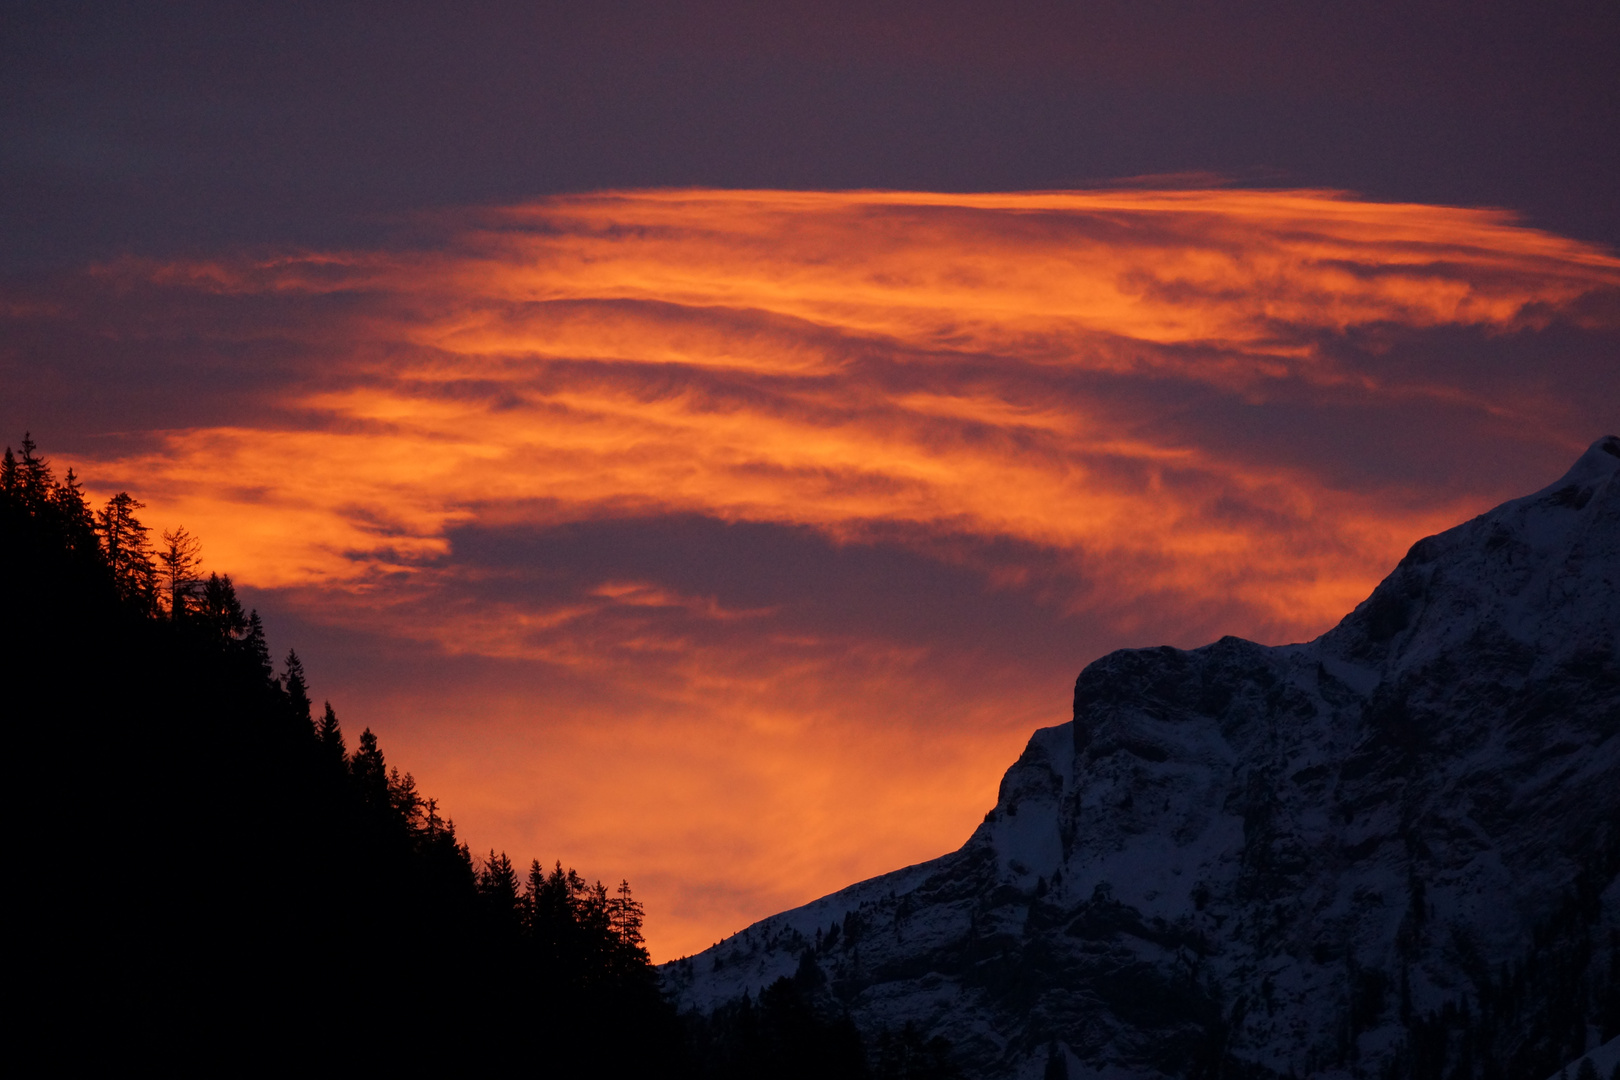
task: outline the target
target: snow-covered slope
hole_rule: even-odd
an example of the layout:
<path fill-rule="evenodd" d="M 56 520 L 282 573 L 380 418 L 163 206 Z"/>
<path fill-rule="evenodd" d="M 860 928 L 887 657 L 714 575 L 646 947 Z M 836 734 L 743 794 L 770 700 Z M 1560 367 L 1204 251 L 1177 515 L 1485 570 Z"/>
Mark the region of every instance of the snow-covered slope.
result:
<path fill-rule="evenodd" d="M 1061 1062 L 1069 1076 L 1294 1075 L 1447 1075 L 1460 1061 L 1477 1071 L 1489 1057 L 1538 1077 L 1597 1043 L 1616 996 L 1620 927 L 1620 439 L 1596 442 L 1558 483 L 1415 545 L 1385 581 L 1334 629 L 1312 643 L 1271 648 L 1229 637 L 1203 648 L 1126 650 L 1100 658 L 1078 677 L 1072 723 L 1037 731 L 1003 780 L 997 804 L 962 849 L 764 920 L 701 955 L 664 967 L 666 982 L 683 1007 L 706 1009 L 799 970 L 808 950 L 827 979 L 824 1004 L 848 1009 L 865 1030 L 911 1022 L 951 1040 L 969 1076 L 1039 1077 Z"/>
<path fill-rule="evenodd" d="M 1606 1080 L 1620 1073 L 1620 1037 L 1616 1037 L 1599 1047 L 1566 1064 L 1556 1073 L 1550 1075 L 1546 1080 L 1579 1080 L 1583 1063 L 1589 1060 L 1593 1067 L 1592 1072 L 1602 1080 Z"/>

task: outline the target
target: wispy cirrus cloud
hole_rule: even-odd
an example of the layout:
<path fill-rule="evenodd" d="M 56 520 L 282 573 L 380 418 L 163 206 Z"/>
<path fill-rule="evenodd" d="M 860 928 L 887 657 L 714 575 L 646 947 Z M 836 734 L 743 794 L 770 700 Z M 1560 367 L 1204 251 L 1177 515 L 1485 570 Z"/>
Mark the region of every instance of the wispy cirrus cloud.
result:
<path fill-rule="evenodd" d="M 1327 191 L 1109 191 L 984 195 L 883 192 L 653 191 L 576 196 L 442 217 L 435 242 L 410 249 L 105 264 L 78 287 L 140 301 L 102 331 L 137 354 L 184 335 L 188 350 L 278 358 L 265 374 L 237 373 L 260 406 L 220 423 L 164 424 L 142 445 L 97 461 L 92 478 L 138 490 L 156 512 L 207 537 L 214 560 L 312 625 L 361 629 L 459 663 L 528 665 L 560 688 L 537 720 L 518 697 L 478 699 L 501 720 L 486 738 L 424 716 L 399 726 L 398 742 L 435 755 L 423 778 L 486 833 L 538 841 L 541 826 L 607 864 L 633 859 L 670 919 L 654 943 L 664 955 L 704 945 L 740 920 L 957 843 L 1030 723 L 1063 719 L 1062 684 L 1102 648 L 1236 632 L 1274 640 L 1310 637 L 1355 603 L 1410 542 L 1515 491 L 1467 464 L 1511 444 L 1553 462 L 1585 445 L 1620 388 L 1599 354 L 1620 336 L 1620 259 L 1483 210 L 1371 203 Z M 579 767 L 618 738 L 628 792 L 612 814 L 577 797 L 533 795 L 533 777 Z M 552 732 L 549 749 L 474 776 L 534 726 Z M 59 297 L 29 316 L 36 332 L 73 306 Z M 693 850 L 732 852 L 730 866 L 701 871 Z M 872 839 L 871 820 L 891 822 L 893 843 Z M 740 893 L 718 887 L 715 874 L 754 882 Z M 922 729 L 932 750 L 904 756 Z"/>
<path fill-rule="evenodd" d="M 1122 408 L 1118 390 L 1172 384 L 1232 400 L 1373 409 L 1424 404 L 1498 421 L 1554 422 L 1568 405 L 1553 394 L 1504 396 L 1420 369 L 1374 371 L 1323 348 L 1323 337 L 1464 327 L 1490 334 L 1609 323 L 1618 265 L 1611 256 L 1480 211 L 1364 203 L 1316 192 L 1119 192 L 976 196 L 698 191 L 593 195 L 470 216 L 446 250 L 107 267 L 102 273 L 194 291 L 260 295 L 341 293 L 362 299 L 333 339 L 321 390 L 294 386 L 283 403 L 314 421 L 305 430 L 207 429 L 174 433 L 141 471 L 193 486 L 218 469 L 263 501 L 285 502 L 282 541 L 259 533 L 237 559 L 261 558 L 267 585 L 318 576 L 349 580 L 447 553 L 447 527 L 518 502 L 547 522 L 632 509 L 806 524 L 847 537 L 880 522 L 1138 557 L 1157 567 L 1142 585 L 1258 594 L 1293 581 L 1275 607 L 1316 622 L 1344 608 L 1399 537 L 1447 519 L 1455 507 L 1391 519 L 1353 492 L 1327 492 L 1288 461 L 1248 461 L 1157 424 L 1152 408 Z M 1271 519 L 1265 532 L 1243 519 L 1245 505 Z"/>

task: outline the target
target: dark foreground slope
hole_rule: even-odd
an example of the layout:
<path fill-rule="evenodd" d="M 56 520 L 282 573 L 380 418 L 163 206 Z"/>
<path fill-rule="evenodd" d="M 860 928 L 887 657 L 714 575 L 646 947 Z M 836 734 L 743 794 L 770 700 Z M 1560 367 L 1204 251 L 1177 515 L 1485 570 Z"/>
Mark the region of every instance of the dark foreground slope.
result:
<path fill-rule="evenodd" d="M 1370 597 L 1328 634 L 1308 644 L 1269 648 L 1231 637 L 1197 650 L 1124 650 L 1097 660 L 1078 678 L 1073 722 L 1038 732 L 1003 781 L 997 805 L 959 852 L 858 885 L 760 923 L 703 954 L 663 969 L 683 1006 L 704 1010 L 812 964 L 823 974 L 827 1001 L 845 1006 L 865 1030 L 911 1023 L 951 1039 L 964 1069 L 975 1077 L 1352 1076 L 1545 1078 L 1596 1040 L 1620 1036 L 1620 439 L 1596 443 L 1558 484 L 1418 543 Z"/>
<path fill-rule="evenodd" d="M 818 1002 L 818 979 L 787 980 L 711 1016 L 677 1018 L 641 943 L 642 911 L 625 882 L 615 891 L 536 861 L 525 878 L 502 853 L 476 859 L 409 775 L 387 765 L 369 729 L 350 754 L 330 704 L 317 721 L 296 656 L 277 677 L 257 617 L 243 613 L 228 577 L 196 575 L 191 540 L 171 532 L 157 561 L 126 493 L 93 515 L 70 471 L 60 482 L 26 437 L 20 460 L 8 448 L 0 465 L 0 688 L 18 825 L 7 911 L 13 927 L 6 958 L 14 996 L 13 1041 L 54 1071 L 135 1069 L 443 1074 L 584 1075 L 704 1080 L 953 1080 L 941 1043 L 906 1028 L 864 1042 L 846 1016 Z"/>
<path fill-rule="evenodd" d="M 15 843 L 7 897 L 13 1043 L 61 1069 L 140 1066 L 234 1072 L 270 1067 L 442 1070 L 591 1067 L 604 1074 L 684 1075 L 682 1039 L 632 927 L 635 912 L 559 869 L 523 889 L 503 856 L 479 866 L 407 776 L 387 768 L 369 732 L 346 754 L 336 725 L 314 726 L 300 678 L 274 678 L 262 636 L 235 605 L 227 579 L 196 585 L 177 613 L 154 604 L 150 566 L 108 556 L 113 527 L 99 531 L 81 498 L 28 453 L 15 468 L 9 451 L 0 489 L 0 697 L 6 722 Z"/>

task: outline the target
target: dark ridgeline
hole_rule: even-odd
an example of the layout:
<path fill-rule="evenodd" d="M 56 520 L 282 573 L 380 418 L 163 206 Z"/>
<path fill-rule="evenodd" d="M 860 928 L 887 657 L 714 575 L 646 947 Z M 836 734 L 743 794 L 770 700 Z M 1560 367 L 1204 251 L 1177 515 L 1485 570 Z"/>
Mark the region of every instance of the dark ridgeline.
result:
<path fill-rule="evenodd" d="M 874 1076 L 850 1021 L 815 1006 L 813 970 L 717 1017 L 675 1016 L 641 941 L 642 907 L 624 881 L 614 890 L 535 859 L 523 876 L 503 852 L 476 858 L 411 776 L 388 764 L 373 732 L 362 731 L 351 753 L 330 702 L 316 714 L 300 658 L 290 651 L 278 677 L 257 612 L 244 612 L 228 575 L 201 575 L 200 542 L 181 528 L 153 543 L 136 499 L 121 492 L 93 513 L 71 468 L 60 481 L 26 436 L 20 458 L 7 448 L 0 483 L 0 638 L 13 775 L 23 778 L 22 868 L 15 880 L 13 984 L 25 994 L 23 1039 L 67 1065 L 112 1062 L 240 1069 L 244 1063 L 322 1063 L 361 1068 L 590 1070 L 604 1076 L 783 1077 Z M 949 1077 L 940 1048 L 910 1031 L 871 1047 L 878 1077 Z"/>
<path fill-rule="evenodd" d="M 154 548 L 135 499 L 121 493 L 93 514 L 71 469 L 60 482 L 27 438 L 19 458 L 7 449 L 0 485 L 0 598 L 13 775 L 23 777 L 25 868 L 15 879 L 25 960 L 12 971 L 28 996 L 32 1033 L 63 1059 L 210 1063 L 298 1059 L 423 1065 L 531 1059 L 598 1064 L 604 1072 L 646 1069 L 681 1056 L 681 1035 L 641 942 L 641 907 L 624 883 L 615 891 L 536 861 L 522 883 L 504 854 L 476 860 L 410 775 L 390 766 L 369 729 L 350 754 L 330 703 L 317 718 L 296 652 L 277 678 L 257 615 L 244 612 L 226 575 L 199 576 L 198 542 L 179 529 Z"/>

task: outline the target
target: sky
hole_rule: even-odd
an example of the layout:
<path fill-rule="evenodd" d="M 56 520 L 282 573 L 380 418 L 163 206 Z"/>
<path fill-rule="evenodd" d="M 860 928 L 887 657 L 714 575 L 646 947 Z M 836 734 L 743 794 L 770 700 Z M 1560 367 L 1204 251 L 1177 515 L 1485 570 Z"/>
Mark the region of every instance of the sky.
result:
<path fill-rule="evenodd" d="M 656 960 L 692 953 L 770 913 L 960 845 L 1033 728 L 1064 722 L 1079 669 L 1116 647 L 1202 644 L 1229 633 L 1277 644 L 1320 634 L 1364 596 L 1413 541 L 1554 480 L 1594 438 L 1620 430 L 1620 228 L 1613 179 L 1620 164 L 1620 14 L 1611 5 L 1285 4 L 576 5 L 66 6 L 10 3 L 0 24 L 0 435 L 15 446 L 25 429 L 99 497 L 129 489 L 156 529 L 185 524 L 263 616 L 278 654 L 293 646 L 352 736 L 368 725 L 477 850 L 556 860 L 637 889 Z"/>

